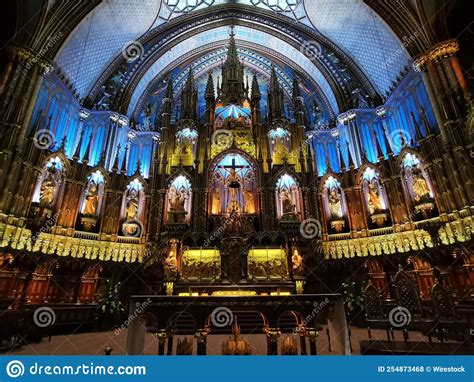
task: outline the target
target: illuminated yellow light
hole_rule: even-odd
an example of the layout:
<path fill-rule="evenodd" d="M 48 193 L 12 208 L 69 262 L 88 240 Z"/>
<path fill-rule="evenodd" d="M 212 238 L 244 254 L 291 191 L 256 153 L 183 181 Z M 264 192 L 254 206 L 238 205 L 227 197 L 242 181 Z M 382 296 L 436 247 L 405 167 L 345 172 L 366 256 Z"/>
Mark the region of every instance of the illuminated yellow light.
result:
<path fill-rule="evenodd" d="M 220 258 L 220 254 L 219 250 L 215 249 L 188 249 L 183 252 L 183 257 L 190 257 L 199 258 L 203 260 L 208 259 L 210 260 L 216 258 Z"/>
<path fill-rule="evenodd" d="M 287 296 L 292 294 L 289 292 L 271 292 L 270 295 L 273 296 Z"/>
<path fill-rule="evenodd" d="M 286 253 L 284 249 L 278 248 L 261 248 L 259 249 L 251 249 L 248 253 L 250 257 L 260 258 L 277 259 L 281 259 L 286 257 Z"/>
<path fill-rule="evenodd" d="M 213 296 L 255 296 L 258 294 L 254 291 L 252 291 L 246 290 L 247 291 L 239 290 L 235 291 L 229 290 L 231 291 L 216 291 L 211 294 Z"/>

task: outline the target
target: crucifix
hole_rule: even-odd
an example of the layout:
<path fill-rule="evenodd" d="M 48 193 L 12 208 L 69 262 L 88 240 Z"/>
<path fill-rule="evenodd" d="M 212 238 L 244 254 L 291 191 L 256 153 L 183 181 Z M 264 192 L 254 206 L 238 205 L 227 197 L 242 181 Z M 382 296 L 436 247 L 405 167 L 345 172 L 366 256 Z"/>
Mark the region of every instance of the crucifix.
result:
<path fill-rule="evenodd" d="M 238 176 L 238 172 L 241 172 L 243 169 L 249 167 L 245 165 L 240 165 L 236 164 L 236 159 L 237 158 L 233 157 L 230 165 L 223 165 L 222 167 L 225 171 L 229 173 L 227 183 L 229 187 L 230 191 L 231 200 L 231 204 L 234 203 L 235 205 L 235 189 L 242 187 L 239 180 L 244 178 Z"/>

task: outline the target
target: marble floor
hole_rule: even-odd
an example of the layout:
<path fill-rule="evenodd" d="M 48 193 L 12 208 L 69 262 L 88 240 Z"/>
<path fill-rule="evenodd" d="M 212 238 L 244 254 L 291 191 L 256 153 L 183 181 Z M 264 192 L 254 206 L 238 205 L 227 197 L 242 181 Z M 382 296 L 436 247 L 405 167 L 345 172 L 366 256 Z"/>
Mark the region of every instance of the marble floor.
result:
<path fill-rule="evenodd" d="M 7 354 L 26 355 L 103 355 L 105 347 L 113 347 L 112 355 L 121 355 L 125 354 L 125 349 L 127 333 L 127 329 L 117 331 L 84 333 L 52 336 L 51 340 L 44 338 L 42 342 L 30 344 L 14 350 Z M 253 354 L 265 354 L 266 350 L 265 336 L 261 334 L 241 336 L 251 344 L 253 350 Z M 222 335 L 208 336 L 207 349 L 208 354 L 218 355 L 222 353 L 222 344 L 230 336 Z M 352 340 L 353 354 L 360 354 L 359 341 L 368 339 L 367 330 L 355 327 L 351 327 L 351 336 Z M 324 327 L 317 340 L 317 345 L 318 353 L 322 355 L 327 355 L 336 354 L 333 352 L 329 352 L 328 343 L 328 339 Z M 147 333 L 145 339 L 145 345 L 144 354 L 149 355 L 153 355 L 157 354 L 157 341 L 153 334 Z M 410 342 L 427 342 L 427 338 L 420 333 L 416 332 L 410 332 Z M 386 340 L 386 332 L 382 330 L 372 330 L 372 339 Z M 395 332 L 395 340 L 402 341 L 403 339 L 401 332 Z"/>

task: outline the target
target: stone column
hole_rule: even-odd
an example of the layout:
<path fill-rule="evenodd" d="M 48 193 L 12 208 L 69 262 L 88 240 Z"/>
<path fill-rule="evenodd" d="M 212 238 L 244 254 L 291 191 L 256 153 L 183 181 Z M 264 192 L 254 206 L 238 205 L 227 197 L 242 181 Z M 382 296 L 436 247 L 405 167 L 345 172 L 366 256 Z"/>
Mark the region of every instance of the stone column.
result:
<path fill-rule="evenodd" d="M 335 343 L 334 349 L 337 354 L 346 355 L 350 355 L 351 353 L 349 341 L 348 329 L 348 325 L 346 319 L 344 304 L 342 298 L 341 298 L 336 301 L 332 303 L 328 310 L 328 328 L 330 333 L 331 339 L 333 339 Z"/>
<path fill-rule="evenodd" d="M 168 332 L 167 351 L 167 355 L 173 355 L 173 345 L 174 339 L 173 332 Z"/>
<path fill-rule="evenodd" d="M 132 300 L 130 303 L 129 313 L 129 317 L 135 317 L 130 322 L 128 327 L 127 334 L 126 355 L 142 355 L 144 349 L 145 331 L 145 327 L 144 323 L 140 318 L 140 312 L 135 311 L 139 308 L 135 305 L 135 301 Z"/>
<path fill-rule="evenodd" d="M 207 355 L 207 337 L 209 333 L 207 329 L 198 329 L 195 333 L 194 335 L 197 340 L 197 355 Z"/>
<path fill-rule="evenodd" d="M 156 333 L 155 334 L 156 339 L 157 337 L 158 347 L 157 354 L 160 355 L 164 355 L 165 353 L 165 345 L 167 337 L 167 335 L 166 330 L 162 329 L 161 329 Z"/>
<path fill-rule="evenodd" d="M 319 332 L 314 328 L 307 328 L 306 331 L 306 336 L 309 340 L 310 350 L 308 355 L 317 355 L 317 337 L 319 336 Z"/>
<path fill-rule="evenodd" d="M 296 328 L 297 335 L 298 333 L 300 340 L 300 351 L 301 355 L 305 355 L 309 354 L 307 353 L 306 334 L 306 329 L 304 325 L 301 325 Z"/>
<path fill-rule="evenodd" d="M 281 331 L 277 328 L 268 328 L 266 329 L 267 341 L 267 355 L 278 355 L 278 341 L 281 336 Z"/>
<path fill-rule="evenodd" d="M 424 82 L 444 143 L 452 143 L 454 136 L 447 122 L 458 117 L 458 105 L 453 104 L 455 98 L 459 99 L 461 94 L 465 94 L 466 84 L 454 55 L 459 51 L 459 43 L 455 40 L 448 40 L 439 43 L 434 46 L 428 51 L 419 55 L 414 59 L 413 64 L 415 71 L 422 72 Z"/>

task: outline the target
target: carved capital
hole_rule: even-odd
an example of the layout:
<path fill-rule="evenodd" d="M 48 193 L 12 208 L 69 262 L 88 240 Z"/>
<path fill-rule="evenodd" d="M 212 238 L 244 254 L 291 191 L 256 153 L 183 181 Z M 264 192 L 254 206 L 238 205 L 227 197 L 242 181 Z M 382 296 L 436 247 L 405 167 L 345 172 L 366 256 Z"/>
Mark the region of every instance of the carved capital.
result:
<path fill-rule="evenodd" d="M 433 47 L 428 51 L 417 56 L 413 61 L 413 67 L 415 71 L 420 72 L 424 71 L 429 63 L 434 63 L 446 58 L 454 56 L 459 50 L 459 44 L 457 40 L 454 39 L 450 40 L 444 41 L 438 44 Z"/>

